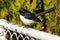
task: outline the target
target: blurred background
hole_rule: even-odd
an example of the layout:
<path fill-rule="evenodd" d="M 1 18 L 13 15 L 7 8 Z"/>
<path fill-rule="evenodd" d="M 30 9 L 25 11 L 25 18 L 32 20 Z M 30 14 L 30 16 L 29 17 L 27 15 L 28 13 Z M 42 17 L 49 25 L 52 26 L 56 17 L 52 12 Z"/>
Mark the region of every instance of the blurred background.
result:
<path fill-rule="evenodd" d="M 0 0 L 0 19 L 5 19 L 10 22 L 15 23 L 21 25 L 25 26 L 24 25 L 23 22 L 20 20 L 19 15 L 20 15 L 18 11 L 22 8 L 23 8 L 33 13 L 37 13 L 36 14 L 41 12 L 45 10 L 49 10 L 48 9 L 53 7 L 56 6 L 56 7 L 55 11 L 48 13 L 47 14 L 42 16 L 41 18 L 40 16 L 40 20 L 43 22 L 37 22 L 36 25 L 32 26 L 33 29 L 44 31 L 49 33 L 54 34 L 60 35 L 60 0 Z"/>

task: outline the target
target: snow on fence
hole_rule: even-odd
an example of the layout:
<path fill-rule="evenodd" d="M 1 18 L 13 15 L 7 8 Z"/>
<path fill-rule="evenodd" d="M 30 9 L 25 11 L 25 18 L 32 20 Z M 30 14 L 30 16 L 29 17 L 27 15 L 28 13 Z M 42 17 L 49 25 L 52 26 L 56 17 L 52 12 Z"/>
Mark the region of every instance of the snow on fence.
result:
<path fill-rule="evenodd" d="M 35 38 L 38 40 L 60 40 L 60 36 L 55 35 L 51 34 L 41 31 L 36 30 L 22 26 L 21 26 L 17 24 L 11 23 L 3 19 L 0 19 L 0 40 L 7 40 L 6 36 L 7 32 L 10 34 L 10 40 L 12 40 L 13 36 L 14 35 L 15 35 L 17 40 L 21 39 L 22 37 L 22 40 L 35 40 Z M 10 30 L 14 31 L 13 32 L 12 34 Z M 19 33 L 19 35 L 16 34 Z"/>

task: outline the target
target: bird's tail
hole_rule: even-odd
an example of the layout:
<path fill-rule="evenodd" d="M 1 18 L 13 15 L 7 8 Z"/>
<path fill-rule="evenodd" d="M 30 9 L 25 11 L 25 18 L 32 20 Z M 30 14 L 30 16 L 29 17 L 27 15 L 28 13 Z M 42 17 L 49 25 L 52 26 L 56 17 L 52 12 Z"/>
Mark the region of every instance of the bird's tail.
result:
<path fill-rule="evenodd" d="M 39 16 L 41 16 L 45 14 L 55 10 L 56 8 L 57 7 L 53 7 L 40 13 L 36 14 L 37 18 Z"/>

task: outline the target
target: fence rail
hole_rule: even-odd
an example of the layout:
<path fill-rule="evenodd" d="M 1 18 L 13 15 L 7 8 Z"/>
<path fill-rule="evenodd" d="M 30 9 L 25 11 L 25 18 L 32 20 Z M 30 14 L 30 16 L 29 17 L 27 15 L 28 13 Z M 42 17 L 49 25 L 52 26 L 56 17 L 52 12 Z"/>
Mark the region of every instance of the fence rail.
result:
<path fill-rule="evenodd" d="M 21 37 L 20 36 L 21 36 L 23 40 L 25 40 L 27 37 L 27 40 L 35 40 L 35 38 L 38 40 L 60 40 L 60 36 L 55 35 L 51 34 L 41 31 L 36 30 L 22 26 L 21 26 L 17 24 L 11 23 L 3 19 L 0 19 L 0 40 L 7 40 L 6 35 L 8 31 L 10 34 L 10 40 L 12 40 L 14 34 L 17 38 L 17 40 Z M 14 31 L 13 32 L 11 35 L 10 30 Z M 19 33 L 19 35 L 18 37 L 17 34 L 18 33 Z M 24 34 L 25 36 L 26 37 L 23 36 Z M 23 39 L 23 37 L 24 37 L 24 38 Z M 17 32 L 17 33 L 16 33 L 16 32 Z"/>

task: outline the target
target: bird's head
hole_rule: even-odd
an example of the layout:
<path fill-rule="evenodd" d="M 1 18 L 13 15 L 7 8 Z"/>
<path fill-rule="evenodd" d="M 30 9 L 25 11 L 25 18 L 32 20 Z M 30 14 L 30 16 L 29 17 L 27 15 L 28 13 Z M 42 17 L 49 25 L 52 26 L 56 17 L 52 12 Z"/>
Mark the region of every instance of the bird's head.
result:
<path fill-rule="evenodd" d="M 21 14 L 19 15 L 24 15 L 24 9 L 20 9 L 18 12 Z"/>
<path fill-rule="evenodd" d="M 24 16 L 29 14 L 30 12 L 25 9 L 21 9 L 17 12 L 19 12 L 21 13 L 19 14 Z"/>

